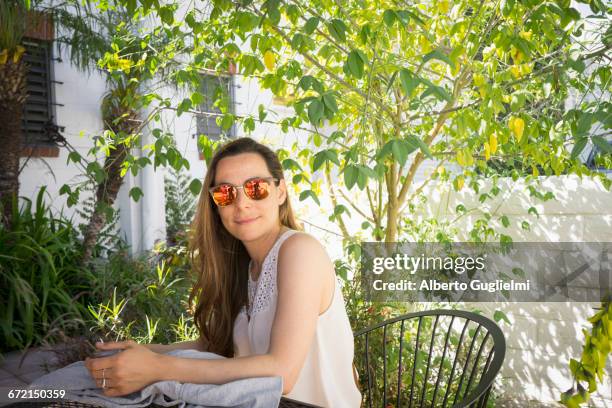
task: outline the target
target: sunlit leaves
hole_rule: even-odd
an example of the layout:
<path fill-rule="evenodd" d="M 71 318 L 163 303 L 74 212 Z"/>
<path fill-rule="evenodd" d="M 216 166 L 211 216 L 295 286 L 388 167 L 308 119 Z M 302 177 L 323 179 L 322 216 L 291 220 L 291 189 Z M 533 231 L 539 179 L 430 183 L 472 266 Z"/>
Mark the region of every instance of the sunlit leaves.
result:
<path fill-rule="evenodd" d="M 319 152 L 314 155 L 312 170 L 317 171 L 324 163 L 329 162 L 336 164 L 338 167 L 340 164 L 338 157 L 337 151 L 334 149 L 327 149 Z"/>
<path fill-rule="evenodd" d="M 269 70 L 273 70 L 275 68 L 276 60 L 276 56 L 274 52 L 270 50 L 267 50 L 264 54 L 264 63 L 265 67 Z"/>
<path fill-rule="evenodd" d="M 326 24 L 329 33 L 334 39 L 340 42 L 346 42 L 346 35 L 348 28 L 346 24 L 343 20 L 337 19 L 332 19 Z"/>
<path fill-rule="evenodd" d="M 595 145 L 603 152 L 607 154 L 612 154 L 612 145 L 602 137 L 600 136 L 592 136 L 591 139 L 594 144 Z"/>
<path fill-rule="evenodd" d="M 241 72 L 245 75 L 252 75 L 258 72 L 264 71 L 265 67 L 264 65 L 258 57 L 254 55 L 245 54 L 241 56 L 240 64 Z"/>
<path fill-rule="evenodd" d="M 353 76 L 358 79 L 362 78 L 364 71 L 364 67 L 367 62 L 367 57 L 363 51 L 359 50 L 353 50 L 349 53 L 344 69 L 345 73 L 349 74 Z"/>
<path fill-rule="evenodd" d="M 359 164 L 350 164 L 344 167 L 344 182 L 349 191 L 353 186 L 357 185 L 359 189 L 363 190 L 367 184 L 368 178 L 376 178 L 376 173 L 370 168 L 366 166 Z"/>
<path fill-rule="evenodd" d="M 412 92 L 418 86 L 420 82 L 419 78 L 412 73 L 409 69 L 404 68 L 400 70 L 400 78 L 402 90 L 404 91 L 407 96 L 411 96 Z"/>
<path fill-rule="evenodd" d="M 423 57 L 423 63 L 427 63 L 429 61 L 433 59 L 436 59 L 443 62 L 447 64 L 452 68 L 454 68 L 454 64 L 448 56 L 441 51 L 439 50 L 435 50 L 428 53 L 424 56 Z"/>
<path fill-rule="evenodd" d="M 508 126 L 510 130 L 519 144 L 523 136 L 525 128 L 525 121 L 520 117 L 511 116 L 508 122 Z"/>
<path fill-rule="evenodd" d="M 303 30 L 306 35 L 309 35 L 313 33 L 318 26 L 319 22 L 319 18 L 317 17 L 310 17 L 306 22 Z"/>

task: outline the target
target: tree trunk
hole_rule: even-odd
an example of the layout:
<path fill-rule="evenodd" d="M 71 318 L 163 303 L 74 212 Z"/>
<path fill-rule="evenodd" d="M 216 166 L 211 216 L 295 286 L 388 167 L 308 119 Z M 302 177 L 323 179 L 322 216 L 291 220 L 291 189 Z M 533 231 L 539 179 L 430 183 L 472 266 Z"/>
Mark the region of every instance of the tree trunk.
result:
<path fill-rule="evenodd" d="M 129 152 L 129 147 L 122 143 L 117 143 L 114 150 L 112 148 L 104 163 L 105 178 L 103 182 L 99 183 L 96 190 L 96 197 L 93 214 L 84 233 L 82 262 L 83 266 L 91 260 L 97 241 L 100 232 L 108 222 L 106 209 L 113 206 L 116 199 L 124 178 L 121 174 L 121 166 Z M 137 114 L 133 111 L 127 110 L 127 113 L 118 126 L 114 130 L 117 136 L 121 133 L 129 135 L 135 132 L 137 128 L 135 125 Z M 121 117 L 123 114 L 119 112 L 114 112 L 117 117 Z M 112 123 L 109 119 L 106 123 Z"/>
<path fill-rule="evenodd" d="M 395 242 L 397 238 L 397 232 L 398 214 L 399 206 L 397 194 L 398 180 L 399 180 L 398 167 L 397 162 L 394 161 L 391 166 L 386 177 L 387 183 L 388 200 L 387 209 L 387 226 L 385 240 L 387 242 Z"/>
<path fill-rule="evenodd" d="M 2 221 L 6 227 L 10 227 L 12 216 L 12 206 L 13 198 L 19 196 L 19 171 L 20 157 L 23 137 L 21 127 L 23 108 L 27 96 L 26 81 L 26 65 L 20 57 L 17 63 L 10 56 L 5 63 L 0 63 L 0 203 L 3 209 Z"/>

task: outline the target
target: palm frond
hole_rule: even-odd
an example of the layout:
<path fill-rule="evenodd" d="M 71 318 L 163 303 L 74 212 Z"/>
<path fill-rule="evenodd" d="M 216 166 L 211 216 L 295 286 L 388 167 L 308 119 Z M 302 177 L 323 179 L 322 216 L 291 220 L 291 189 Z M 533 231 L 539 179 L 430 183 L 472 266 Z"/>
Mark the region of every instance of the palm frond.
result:
<path fill-rule="evenodd" d="M 4 50 L 11 50 L 21 43 L 26 30 L 26 20 L 28 8 L 25 0 L 2 0 L 0 3 L 0 53 Z"/>
<path fill-rule="evenodd" d="M 60 49 L 65 48 L 68 53 L 71 63 L 78 69 L 89 73 L 95 70 L 98 62 L 106 52 L 112 52 L 112 39 L 118 25 L 122 22 L 129 23 L 133 20 L 122 11 L 108 11 L 102 12 L 87 2 L 83 3 L 71 0 L 70 4 L 65 3 L 63 7 L 56 7 L 52 9 L 58 30 L 56 40 Z"/>

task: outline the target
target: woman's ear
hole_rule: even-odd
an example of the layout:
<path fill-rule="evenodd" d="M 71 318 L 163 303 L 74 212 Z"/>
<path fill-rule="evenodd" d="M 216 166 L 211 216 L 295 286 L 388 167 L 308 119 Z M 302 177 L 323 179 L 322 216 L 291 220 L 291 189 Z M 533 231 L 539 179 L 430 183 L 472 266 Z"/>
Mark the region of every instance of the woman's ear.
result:
<path fill-rule="evenodd" d="M 279 205 L 283 205 L 287 198 L 287 187 L 286 183 L 284 179 L 281 179 L 279 182 L 278 189 L 278 193 Z"/>

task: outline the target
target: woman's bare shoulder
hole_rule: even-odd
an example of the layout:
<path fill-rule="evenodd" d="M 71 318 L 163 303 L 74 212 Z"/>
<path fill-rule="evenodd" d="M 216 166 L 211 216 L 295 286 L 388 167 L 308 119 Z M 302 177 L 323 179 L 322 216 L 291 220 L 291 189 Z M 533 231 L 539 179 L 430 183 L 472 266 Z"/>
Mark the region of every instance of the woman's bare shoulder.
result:
<path fill-rule="evenodd" d="M 306 260 L 310 263 L 315 263 L 319 265 L 322 263 L 326 264 L 331 262 L 325 248 L 318 239 L 307 233 L 299 231 L 288 237 L 279 249 L 279 260 L 290 262 L 301 262 Z"/>

